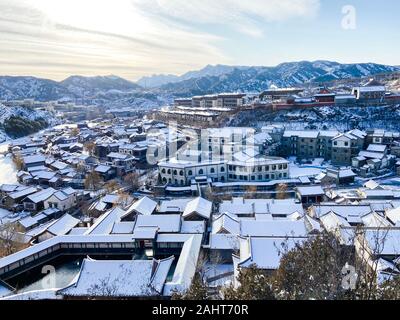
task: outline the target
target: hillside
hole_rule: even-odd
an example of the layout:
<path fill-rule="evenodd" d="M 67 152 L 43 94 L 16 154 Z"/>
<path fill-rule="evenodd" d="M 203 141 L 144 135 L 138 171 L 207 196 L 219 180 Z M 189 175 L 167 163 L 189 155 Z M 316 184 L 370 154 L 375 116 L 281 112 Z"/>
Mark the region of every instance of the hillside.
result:
<path fill-rule="evenodd" d="M 143 78 L 137 84 L 116 76 L 100 76 L 94 77 L 72 76 L 60 82 L 32 77 L 20 77 L 0 76 L 0 100 L 10 100 L 33 99 L 40 101 L 48 101 L 57 100 L 70 101 L 86 105 L 92 104 L 104 106 L 111 108 L 134 107 L 147 109 L 160 107 L 171 103 L 175 97 L 185 97 L 205 94 L 227 92 L 259 92 L 272 86 L 283 87 L 303 86 L 310 83 L 317 85 L 322 82 L 345 79 L 349 79 L 372 76 L 378 74 L 400 71 L 399 67 L 389 66 L 371 63 L 361 64 L 343 64 L 327 61 L 317 61 L 313 62 L 301 61 L 281 64 L 275 67 L 260 67 L 209 65 L 199 71 L 191 71 L 181 76 L 160 75 Z"/>
<path fill-rule="evenodd" d="M 55 118 L 54 115 L 46 111 L 34 110 L 24 107 L 7 107 L 0 103 L 0 143 L 10 138 L 16 138 L 31 134 L 41 130 L 49 126 L 53 126 L 59 123 Z"/>

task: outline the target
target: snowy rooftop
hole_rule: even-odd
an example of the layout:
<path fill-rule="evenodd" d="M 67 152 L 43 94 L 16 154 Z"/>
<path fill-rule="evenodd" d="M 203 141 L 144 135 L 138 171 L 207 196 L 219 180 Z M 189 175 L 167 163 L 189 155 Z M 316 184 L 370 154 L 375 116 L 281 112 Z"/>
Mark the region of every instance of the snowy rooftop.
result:
<path fill-rule="evenodd" d="M 202 217 L 202 218 L 209 219 L 211 215 L 212 209 L 212 202 L 209 201 L 200 197 L 196 198 L 196 199 L 189 201 L 183 213 L 183 217 L 186 218 L 194 214 L 196 214 Z"/>
<path fill-rule="evenodd" d="M 179 233 L 181 229 L 181 215 L 138 215 L 135 226 L 135 233 L 138 228 L 149 227 L 157 227 L 160 233 Z"/>
<path fill-rule="evenodd" d="M 308 233 L 303 219 L 295 221 L 287 220 L 274 220 L 270 221 L 258 220 L 240 220 L 240 232 L 241 236 L 262 237 L 307 237 Z"/>
<path fill-rule="evenodd" d="M 84 260 L 79 274 L 74 283 L 67 287 L 59 291 L 59 294 L 67 296 L 76 296 L 105 297 L 109 296 L 124 297 L 153 296 L 161 295 L 166 280 L 174 258 L 172 257 L 162 260 L 105 261 L 96 261 L 88 259 Z"/>
<path fill-rule="evenodd" d="M 132 204 L 130 208 L 126 211 L 125 216 L 129 215 L 130 213 L 135 212 L 142 215 L 152 215 L 155 210 L 157 206 L 157 202 L 154 201 L 147 197 L 144 197 Z"/>

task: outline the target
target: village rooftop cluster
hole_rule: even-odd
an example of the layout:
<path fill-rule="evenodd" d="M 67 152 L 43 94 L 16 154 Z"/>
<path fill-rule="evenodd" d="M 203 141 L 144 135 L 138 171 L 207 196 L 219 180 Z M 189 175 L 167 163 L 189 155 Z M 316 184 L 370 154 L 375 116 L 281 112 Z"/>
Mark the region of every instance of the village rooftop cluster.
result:
<path fill-rule="evenodd" d="M 335 129 L 317 130 L 289 130 L 283 125 L 272 124 L 256 129 L 252 127 L 213 127 L 217 118 L 248 108 L 265 108 L 265 112 L 278 109 L 354 104 L 365 107 L 398 102 L 399 97 L 374 80 L 347 93 L 334 93 L 322 87 L 311 99 L 300 95 L 303 89 L 271 89 L 249 102 L 244 94 L 222 94 L 175 100 L 175 106 L 141 117 L 110 111 L 108 119 L 100 121 L 81 121 L 72 125 L 62 125 L 10 143 L 7 153 L 14 161 L 18 183 L 0 185 L 0 236 L 10 244 L 9 251 L 0 261 L 0 298 L 13 299 L 142 298 L 147 297 L 171 298 L 172 294 L 183 293 L 190 288 L 196 272 L 202 267 L 209 285 L 217 293 L 228 285 L 240 286 L 237 279 L 240 270 L 254 266 L 268 272 L 278 269 L 282 253 L 323 232 L 328 232 L 356 255 L 367 257 L 368 264 L 375 265 L 377 280 L 382 281 L 399 274 L 400 238 L 400 132 L 374 129 L 341 132 Z M 69 284 L 26 291 L 12 287 L 25 272 L 50 263 L 54 259 L 73 255 L 82 257 L 79 270 Z M 377 249 L 375 241 L 384 229 L 386 245 Z"/>

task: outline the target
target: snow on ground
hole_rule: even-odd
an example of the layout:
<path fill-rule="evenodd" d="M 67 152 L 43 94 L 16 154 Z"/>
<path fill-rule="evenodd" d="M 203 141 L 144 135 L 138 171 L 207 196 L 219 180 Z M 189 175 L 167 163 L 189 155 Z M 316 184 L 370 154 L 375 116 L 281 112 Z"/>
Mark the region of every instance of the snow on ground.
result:
<path fill-rule="evenodd" d="M 16 174 L 17 172 L 14 165 L 11 157 L 7 157 L 0 155 L 0 185 L 3 184 L 15 184 L 18 182 Z"/>
<path fill-rule="evenodd" d="M 290 163 L 289 166 L 289 174 L 290 178 L 309 177 L 313 177 L 318 175 L 325 170 L 324 169 L 324 168 L 316 166 L 311 165 L 307 166 L 300 166 L 294 163 Z"/>

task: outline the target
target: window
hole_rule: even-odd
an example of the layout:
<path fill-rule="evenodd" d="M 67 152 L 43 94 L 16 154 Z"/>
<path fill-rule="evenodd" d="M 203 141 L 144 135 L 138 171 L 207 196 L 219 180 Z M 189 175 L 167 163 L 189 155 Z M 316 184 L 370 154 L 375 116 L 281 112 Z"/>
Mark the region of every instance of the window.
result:
<path fill-rule="evenodd" d="M 255 176 L 251 176 L 251 180 L 254 181 L 255 181 Z"/>
<path fill-rule="evenodd" d="M 258 180 L 262 180 L 263 178 L 263 176 L 262 175 L 258 175 Z"/>
<path fill-rule="evenodd" d="M 220 170 L 221 172 L 225 172 L 225 168 L 223 167 L 221 167 Z"/>
<path fill-rule="evenodd" d="M 184 174 L 182 170 L 179 172 L 180 176 L 183 176 Z"/>
<path fill-rule="evenodd" d="M 193 174 L 192 170 L 189 170 L 188 173 L 189 176 L 192 176 Z"/>
<path fill-rule="evenodd" d="M 204 170 L 202 169 L 199 170 L 199 175 L 203 175 L 204 174 Z"/>
<path fill-rule="evenodd" d="M 338 145 L 337 141 L 335 141 L 334 144 L 336 147 Z"/>
<path fill-rule="evenodd" d="M 215 169 L 213 168 L 211 168 L 210 171 L 211 174 L 214 174 L 215 173 Z"/>
<path fill-rule="evenodd" d="M 167 173 L 166 172 L 165 168 L 163 169 L 162 169 L 161 173 L 162 171 L 162 175 L 163 174 Z"/>
<path fill-rule="evenodd" d="M 167 173 L 170 174 L 171 174 L 171 169 L 168 169 Z"/>
<path fill-rule="evenodd" d="M 175 175 L 177 175 L 177 170 L 174 170 L 173 173 Z"/>
<path fill-rule="evenodd" d="M 343 143 L 346 145 L 344 146 L 349 146 L 349 143 L 347 142 Z"/>

